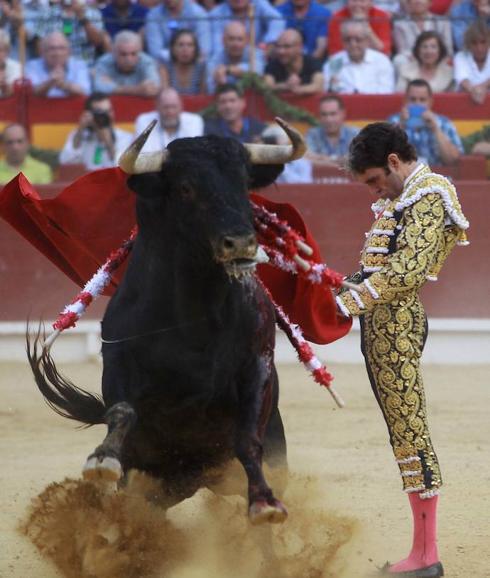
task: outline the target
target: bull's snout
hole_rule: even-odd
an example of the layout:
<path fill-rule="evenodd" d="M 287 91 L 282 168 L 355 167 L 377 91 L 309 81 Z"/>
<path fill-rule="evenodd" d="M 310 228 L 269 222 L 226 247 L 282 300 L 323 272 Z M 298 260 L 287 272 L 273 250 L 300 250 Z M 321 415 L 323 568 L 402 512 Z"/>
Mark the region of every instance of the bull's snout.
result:
<path fill-rule="evenodd" d="M 217 258 L 221 261 L 226 262 L 238 259 L 253 259 L 257 252 L 258 247 L 255 235 L 253 234 L 234 236 L 228 235 L 223 237 L 217 244 L 216 250 Z"/>

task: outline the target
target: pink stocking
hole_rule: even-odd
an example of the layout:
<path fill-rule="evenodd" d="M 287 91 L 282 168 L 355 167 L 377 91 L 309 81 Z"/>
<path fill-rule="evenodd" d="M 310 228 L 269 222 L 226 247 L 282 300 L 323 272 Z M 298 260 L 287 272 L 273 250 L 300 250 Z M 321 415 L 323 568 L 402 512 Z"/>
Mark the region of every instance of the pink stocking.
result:
<path fill-rule="evenodd" d="M 404 572 L 424 568 L 436 563 L 439 561 L 437 544 L 437 529 L 436 516 L 438 497 L 437 495 L 426 499 L 421 499 L 419 493 L 410 493 L 409 498 L 413 516 L 414 529 L 413 534 L 413 543 L 411 551 L 407 558 L 389 567 L 388 573 Z"/>

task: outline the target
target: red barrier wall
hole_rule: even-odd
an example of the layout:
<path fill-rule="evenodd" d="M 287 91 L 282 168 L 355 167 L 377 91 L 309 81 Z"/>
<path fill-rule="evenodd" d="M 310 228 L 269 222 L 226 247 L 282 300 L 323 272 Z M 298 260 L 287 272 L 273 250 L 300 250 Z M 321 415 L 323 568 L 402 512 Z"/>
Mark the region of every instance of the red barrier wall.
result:
<path fill-rule="evenodd" d="M 488 256 L 490 241 L 488 222 L 488 208 L 490 200 L 489 186 L 487 182 L 459 182 L 457 186 L 466 215 L 472 224 L 469 232 L 470 246 L 456 248 L 446 264 L 437 283 L 427 283 L 422 294 L 429 315 L 436 317 L 457 317 L 490 318 L 490 260 Z M 357 270 L 357 261 L 364 237 L 364 232 L 369 228 L 372 217 L 370 210 L 372 198 L 365 187 L 355 184 L 333 185 L 284 185 L 270 188 L 265 194 L 275 200 L 291 202 L 298 208 L 318 241 L 327 264 L 345 274 Z M 78 292 L 78 288 L 66 278 L 4 222 L 0 219 L 0 294 L 0 321 L 11 321 L 54 317 Z M 104 298 L 89 307 L 87 318 L 100 318 L 105 305 Z M 53 186 L 38 187 L 42 195 L 51 195 L 57 189 Z"/>
<path fill-rule="evenodd" d="M 81 97 L 69 98 L 42 98 L 34 96 L 29 90 L 20 89 L 12 98 L 0 99 L 0 129 L 7 123 L 15 121 L 23 123 L 29 130 L 33 144 L 38 147 L 58 150 L 62 148 L 70 131 L 75 128 L 83 108 L 85 99 Z M 483 105 L 475 105 L 467 95 L 460 93 L 447 93 L 435 95 L 434 110 L 449 117 L 454 123 L 459 134 L 463 137 L 480 130 L 490 117 L 490 96 Z M 383 120 L 400 110 L 403 97 L 400 93 L 391 95 L 347 95 L 343 96 L 346 106 L 348 123 L 361 127 L 367 123 L 376 120 Z M 137 115 L 154 109 L 154 99 L 128 96 L 113 96 L 112 100 L 114 105 L 117 126 L 131 132 L 134 128 L 134 121 Z M 274 113 L 267 109 L 263 96 L 253 91 L 247 91 L 247 113 L 268 122 L 273 121 Z M 304 97 L 291 95 L 284 97 L 285 101 L 309 112 L 316 117 L 318 112 L 318 102 L 322 95 Z M 199 112 L 212 103 L 213 97 L 209 95 L 183 97 L 185 110 Z M 304 131 L 309 127 L 307 122 L 292 122 L 299 130 Z"/>
<path fill-rule="evenodd" d="M 490 236 L 488 222 L 490 199 L 490 188 L 488 182 L 462 181 L 456 184 L 464 211 L 470 223 L 469 237 L 470 245 L 466 247 L 456 247 L 444 266 L 437 283 L 427 282 L 421 293 L 428 315 L 435 317 L 457 317 L 490 318 L 490 260 L 487 255 L 490 247 Z M 334 269 L 347 274 L 358 270 L 358 257 L 364 241 L 364 232 L 368 230 L 372 221 L 370 206 L 374 199 L 364 186 L 352 183 L 343 185 L 311 185 L 305 186 L 283 185 L 267 194 L 274 200 L 288 201 L 295 205 L 302 214 L 320 245 L 325 262 Z"/>
<path fill-rule="evenodd" d="M 22 109 L 27 107 L 26 119 L 31 123 L 60 123 L 75 122 L 83 109 L 84 97 L 58 98 L 46 98 L 36 97 L 28 93 L 20 93 L 12 97 L 0 100 L 0 119 L 11 121 L 21 118 Z M 382 95 L 356 95 L 342 95 L 347 111 L 347 117 L 350 121 L 363 120 L 380 120 L 399 111 L 403 98 L 402 94 Z M 482 105 L 475 104 L 466 93 L 441 93 L 434 96 L 434 110 L 453 119 L 468 120 L 482 120 L 490 118 L 490 95 Z M 153 99 L 125 96 L 112 96 L 117 122 L 132 122 L 139 113 L 155 109 Z M 248 109 L 261 118 L 270 120 L 274 115 L 266 108 L 264 100 L 259 94 L 249 91 L 247 95 Z M 318 103 L 323 94 L 313 96 L 285 96 L 284 100 L 291 104 L 306 109 L 316 116 L 318 109 Z M 209 105 L 214 98 L 210 95 L 183 96 L 185 111 L 199 111 Z"/>

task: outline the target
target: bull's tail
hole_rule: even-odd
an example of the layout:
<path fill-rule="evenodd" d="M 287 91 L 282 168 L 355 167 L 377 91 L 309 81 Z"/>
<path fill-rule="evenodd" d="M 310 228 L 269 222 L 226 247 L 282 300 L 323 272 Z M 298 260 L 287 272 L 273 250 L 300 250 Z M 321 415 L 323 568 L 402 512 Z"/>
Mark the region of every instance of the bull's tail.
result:
<path fill-rule="evenodd" d="M 88 426 L 105 423 L 104 417 L 107 409 L 101 397 L 86 391 L 76 386 L 70 381 L 60 374 L 53 360 L 48 351 L 42 349 L 40 342 L 41 332 L 40 326 L 33 340 L 29 334 L 29 326 L 26 335 L 26 348 L 28 360 L 37 385 L 47 403 L 55 412 L 64 417 L 81 422 Z"/>

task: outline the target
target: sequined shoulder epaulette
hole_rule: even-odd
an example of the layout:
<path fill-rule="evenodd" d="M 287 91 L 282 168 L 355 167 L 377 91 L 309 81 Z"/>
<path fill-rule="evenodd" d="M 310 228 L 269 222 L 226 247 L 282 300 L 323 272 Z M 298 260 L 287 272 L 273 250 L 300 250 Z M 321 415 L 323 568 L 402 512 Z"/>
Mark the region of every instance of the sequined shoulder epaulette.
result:
<path fill-rule="evenodd" d="M 451 222 L 464 232 L 469 227 L 469 223 L 462 211 L 455 187 L 447 178 L 439 174 L 431 172 L 429 166 L 425 166 L 416 173 L 406 185 L 404 191 L 395 206 L 395 211 L 401 211 L 417 202 L 426 195 L 431 194 L 438 194 L 442 199 L 445 211 Z M 465 244 L 463 238 L 460 244 Z"/>

